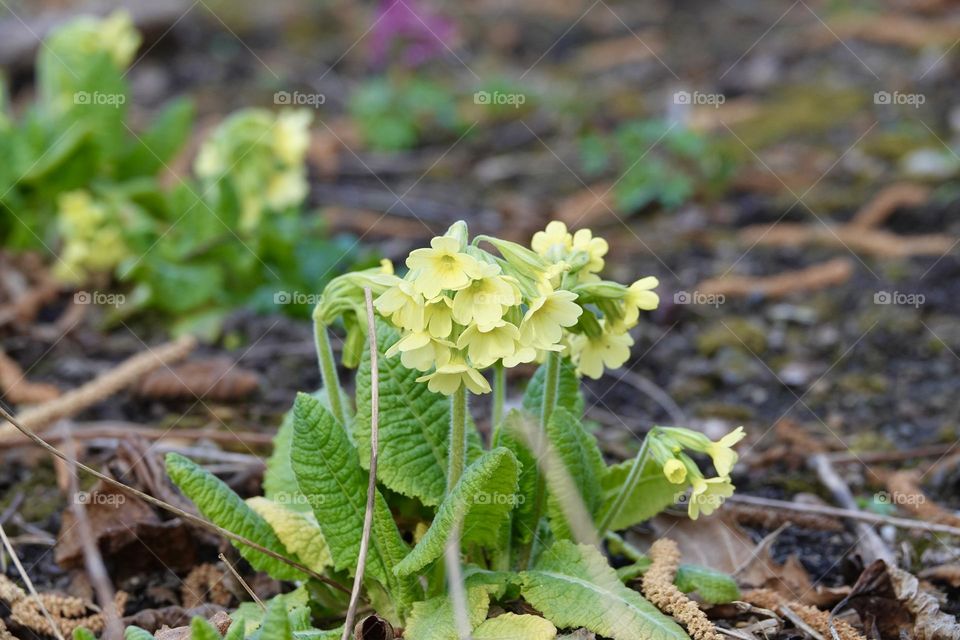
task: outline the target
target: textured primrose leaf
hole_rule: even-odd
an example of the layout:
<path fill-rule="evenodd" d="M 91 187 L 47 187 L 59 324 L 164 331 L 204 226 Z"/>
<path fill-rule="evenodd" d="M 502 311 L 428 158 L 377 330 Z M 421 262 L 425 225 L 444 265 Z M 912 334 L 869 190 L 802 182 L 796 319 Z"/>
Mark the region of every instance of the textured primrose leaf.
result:
<path fill-rule="evenodd" d="M 308 500 L 325 539 L 335 568 L 339 570 L 354 571 L 358 557 L 366 504 L 368 473 L 361 468 L 357 451 L 344 430 L 316 398 L 300 393 L 294 405 L 294 433 L 291 462 L 301 490 Z M 402 539 L 387 505 L 381 494 L 377 492 L 375 503 L 370 551 L 365 572 L 386 587 L 402 616 L 420 590 L 414 579 L 397 578 L 393 569 L 410 550 Z"/>
<path fill-rule="evenodd" d="M 576 374 L 575 366 L 566 358 L 562 358 L 561 363 L 557 402 L 557 406 L 566 409 L 576 416 L 582 416 L 584 409 L 584 399 L 580 389 L 580 381 Z M 524 394 L 522 404 L 525 411 L 539 419 L 542 407 L 544 382 L 546 371 L 546 364 L 539 366 L 530 380 Z"/>
<path fill-rule="evenodd" d="M 166 468 L 171 479 L 198 508 L 204 516 L 219 526 L 244 537 L 284 556 L 290 555 L 267 522 L 250 507 L 222 481 L 190 460 L 176 453 L 168 453 L 166 457 Z M 240 543 L 233 543 L 241 554 L 256 570 L 265 572 L 276 579 L 285 580 L 302 579 L 306 577 L 302 572 L 278 560 Z"/>
<path fill-rule="evenodd" d="M 417 498 L 427 506 L 434 506 L 440 503 L 445 493 L 450 415 L 450 401 L 446 396 L 430 392 L 426 384 L 415 382 L 422 373 L 404 367 L 398 357 L 388 359 L 384 354 L 400 337 L 399 333 L 383 321 L 377 323 L 377 330 L 380 406 L 380 448 L 378 462 L 378 480 L 395 492 Z M 369 468 L 371 386 L 370 353 L 365 349 L 356 377 L 356 394 L 357 414 L 353 429 L 362 465 Z"/>
<path fill-rule="evenodd" d="M 475 640 L 553 640 L 557 634 L 557 628 L 549 621 L 542 617 L 531 615 L 520 615 L 508 612 L 482 622 L 473 632 L 471 637 Z"/>
<path fill-rule="evenodd" d="M 674 582 L 678 589 L 685 593 L 697 592 L 702 600 L 710 604 L 724 604 L 740 599 L 741 593 L 738 585 L 733 577 L 723 572 L 700 565 L 680 564 Z M 648 557 L 643 557 L 635 563 L 616 570 L 622 581 L 628 581 L 643 575 L 649 568 L 652 562 Z"/>
<path fill-rule="evenodd" d="M 688 485 L 670 483 L 662 472 L 661 467 L 651 459 L 646 464 L 633 490 L 624 502 L 618 514 L 610 523 L 610 530 L 622 530 L 648 520 L 676 502 Z M 599 510 L 597 519 L 601 520 L 612 504 L 617 494 L 627 478 L 631 467 L 636 458 L 608 467 L 603 480 L 604 494 L 604 504 Z"/>
<path fill-rule="evenodd" d="M 290 505 L 278 503 L 263 497 L 255 497 L 247 500 L 247 504 L 268 523 L 287 550 L 295 554 L 301 562 L 316 572 L 321 573 L 332 564 L 329 550 L 321 530 L 312 513 L 304 513 L 293 509 Z"/>
<path fill-rule="evenodd" d="M 552 415 L 547 428 L 547 435 L 556 456 L 556 462 L 563 465 L 564 469 L 549 468 L 546 475 L 549 492 L 548 508 L 554 533 L 559 538 L 572 538 L 570 526 L 567 521 L 569 514 L 579 507 L 578 500 L 586 510 L 586 517 L 594 518 L 603 503 L 602 479 L 606 474 L 606 465 L 594 437 L 585 430 L 577 416 L 562 408 L 557 408 Z"/>
<path fill-rule="evenodd" d="M 460 636 L 457 629 L 452 602 L 449 595 L 442 595 L 414 604 L 403 636 L 417 640 L 459 640 Z M 468 619 L 471 629 L 480 624 L 488 613 L 490 602 L 489 588 L 485 585 L 466 588 Z"/>
<path fill-rule="evenodd" d="M 521 593 L 528 602 L 559 628 L 583 627 L 600 635 L 616 640 L 689 640 L 689 636 L 670 618 L 666 616 L 637 592 L 623 585 L 602 554 L 594 546 L 576 545 L 568 541 L 559 541 L 542 553 L 533 569 L 522 574 Z"/>
<path fill-rule="evenodd" d="M 526 440 L 523 435 L 525 429 L 537 429 L 536 422 L 529 416 L 516 410 L 511 410 L 497 428 L 493 440 L 493 447 L 502 446 L 511 451 L 518 460 L 520 467 L 518 482 L 517 505 L 510 515 L 513 540 L 521 544 L 529 544 L 533 539 L 535 530 L 534 515 L 536 495 L 537 473 L 536 459 L 526 444 Z"/>
<path fill-rule="evenodd" d="M 245 636 L 245 626 L 246 624 L 244 618 L 235 611 L 231 616 L 232 621 L 224 636 L 224 640 L 244 640 Z M 138 640 L 147 640 L 154 637 L 151 633 L 149 638 L 135 639 Z M 125 638 L 125 640 L 133 640 L 129 638 Z"/>
<path fill-rule="evenodd" d="M 416 573 L 441 556 L 457 521 L 462 522 L 461 543 L 493 547 L 497 546 L 509 514 L 517 500 L 518 478 L 518 464 L 514 455 L 506 448 L 498 448 L 484 454 L 465 470 L 461 479 L 441 504 L 432 524 L 416 546 L 395 569 L 396 575 L 405 576 Z"/>
<path fill-rule="evenodd" d="M 125 628 L 124 633 L 124 640 L 155 640 L 154 635 L 145 629 L 132 625 Z"/>
<path fill-rule="evenodd" d="M 293 414 L 292 409 L 285 414 L 281 425 L 273 441 L 273 451 L 266 463 L 263 482 L 264 496 L 270 500 L 282 503 L 294 510 L 310 512 L 310 505 L 302 496 L 290 460 L 290 455 L 294 433 Z"/>
<path fill-rule="evenodd" d="M 73 630 L 72 637 L 73 640 L 96 640 L 96 636 L 89 630 L 83 627 L 78 627 Z M 152 635 L 149 637 L 153 637 Z"/>
<path fill-rule="evenodd" d="M 274 599 L 268 607 L 261 628 L 258 633 L 258 640 L 293 640 L 292 631 L 286 603 L 282 600 L 278 599 Z"/>
<path fill-rule="evenodd" d="M 207 620 L 200 616 L 196 616 L 191 620 L 190 627 L 190 640 L 222 640 L 219 631 Z"/>

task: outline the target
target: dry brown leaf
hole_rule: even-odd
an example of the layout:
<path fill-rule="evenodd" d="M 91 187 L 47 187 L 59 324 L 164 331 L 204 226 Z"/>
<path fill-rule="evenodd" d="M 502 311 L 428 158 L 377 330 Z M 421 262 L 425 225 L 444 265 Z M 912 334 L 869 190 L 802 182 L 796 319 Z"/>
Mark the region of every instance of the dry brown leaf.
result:
<path fill-rule="evenodd" d="M 851 277 L 853 270 L 852 262 L 844 258 L 838 258 L 799 270 L 786 272 L 773 276 L 728 276 L 705 280 L 695 288 L 706 295 L 721 295 L 735 297 L 744 297 L 752 295 L 761 295 L 771 298 L 778 298 L 797 293 L 824 289 L 844 283 Z"/>
<path fill-rule="evenodd" d="M 216 401 L 230 401 L 244 399 L 259 388 L 260 382 L 259 376 L 255 372 L 239 367 L 228 358 L 213 358 L 193 361 L 171 367 L 166 367 L 155 370 L 145 376 L 134 389 L 139 396 L 155 399 L 193 399 L 198 398 Z"/>

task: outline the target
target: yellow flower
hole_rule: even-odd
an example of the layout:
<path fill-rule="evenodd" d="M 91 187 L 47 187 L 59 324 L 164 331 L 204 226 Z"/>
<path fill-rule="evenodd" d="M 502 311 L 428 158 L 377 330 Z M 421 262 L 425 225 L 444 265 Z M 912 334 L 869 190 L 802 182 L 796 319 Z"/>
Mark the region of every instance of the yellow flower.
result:
<path fill-rule="evenodd" d="M 624 312 L 623 325 L 626 329 L 636 325 L 639 318 L 639 310 L 649 311 L 656 309 L 659 303 L 659 296 L 651 290 L 659 285 L 658 279 L 652 276 L 648 276 L 633 283 L 628 289 L 624 301 Z"/>
<path fill-rule="evenodd" d="M 304 200 L 308 191 L 308 185 L 302 169 L 296 168 L 274 173 L 269 179 L 266 190 L 265 198 L 269 209 L 280 210 L 297 205 Z M 251 201 L 259 213 L 259 205 L 256 198 L 251 198 Z"/>
<path fill-rule="evenodd" d="M 453 320 L 452 301 L 446 296 L 440 296 L 428 302 L 424 310 L 424 323 L 430 335 L 436 338 L 448 338 L 452 331 Z"/>
<path fill-rule="evenodd" d="M 587 273 L 597 273 L 603 270 L 604 264 L 603 256 L 607 254 L 609 247 L 607 241 L 602 238 L 592 236 L 592 232 L 588 229 L 580 229 L 573 236 L 573 242 L 572 247 L 573 251 L 580 251 L 584 252 L 589 256 L 589 260 L 584 268 Z"/>
<path fill-rule="evenodd" d="M 397 278 L 395 285 L 378 297 L 374 304 L 378 312 L 383 316 L 388 318 L 396 326 L 411 331 L 419 331 L 423 329 L 424 323 L 424 306 L 422 297 L 415 289 L 413 283 Z"/>
<path fill-rule="evenodd" d="M 456 293 L 453 300 L 453 318 L 461 325 L 476 323 L 483 332 L 498 324 L 509 307 L 520 304 L 521 298 L 518 288 L 506 278 L 497 274 L 500 269 L 495 265 L 484 265 L 484 275 Z"/>
<path fill-rule="evenodd" d="M 119 68 L 124 68 L 129 65 L 140 46 L 141 38 L 133 23 L 131 16 L 127 11 L 119 10 L 100 21 L 99 34 L 96 39 L 104 49 L 108 51 L 114 63 Z"/>
<path fill-rule="evenodd" d="M 485 331 L 480 329 L 478 325 L 469 325 L 461 334 L 457 344 L 458 349 L 466 349 L 472 364 L 479 368 L 483 368 L 491 365 L 498 360 L 513 355 L 516 350 L 519 331 L 516 326 L 501 320 L 498 324 Z"/>
<path fill-rule="evenodd" d="M 692 481 L 693 488 L 689 497 L 688 514 L 691 519 L 697 520 L 700 514 L 709 515 L 721 506 L 724 500 L 732 495 L 735 487 L 730 481 L 729 477 L 724 476 L 706 479 L 694 477 Z"/>
<path fill-rule="evenodd" d="M 433 373 L 417 378 L 417 382 L 427 382 L 429 390 L 435 393 L 441 393 L 445 395 L 452 395 L 464 384 L 468 390 L 475 394 L 482 394 L 491 392 L 490 385 L 482 375 L 474 368 L 469 366 L 461 360 L 453 360 L 440 367 Z"/>
<path fill-rule="evenodd" d="M 563 338 L 563 328 L 575 325 L 583 310 L 576 303 L 577 295 L 571 292 L 563 290 L 555 291 L 547 291 L 531 302 L 520 326 L 522 342 L 526 345 L 539 349 L 549 349 Z"/>
<path fill-rule="evenodd" d="M 585 335 L 575 335 L 571 342 L 572 355 L 579 374 L 598 380 L 602 375 L 605 368 L 616 369 L 623 365 L 630 356 L 630 348 L 634 342 L 629 333 L 615 333 L 606 330 L 594 339 Z"/>
<path fill-rule="evenodd" d="M 386 351 L 386 357 L 394 357 L 399 351 L 402 364 L 409 369 L 416 369 L 420 371 L 428 371 L 435 366 L 441 367 L 449 362 L 451 357 L 450 350 L 451 346 L 449 342 L 433 340 L 428 333 L 421 331 L 408 333 Z"/>
<path fill-rule="evenodd" d="M 746 436 L 742 426 L 722 437 L 718 442 L 712 442 L 704 448 L 704 452 L 708 454 L 711 458 L 718 474 L 721 476 L 728 476 L 737 461 L 738 457 L 731 447 L 737 443 Z"/>
<path fill-rule="evenodd" d="M 513 354 L 504 357 L 502 363 L 507 368 L 512 368 L 518 365 L 532 362 L 537 359 L 538 352 L 535 348 L 518 343 Z"/>
<path fill-rule="evenodd" d="M 313 115 L 306 109 L 284 111 L 277 115 L 273 130 L 272 141 L 273 150 L 280 161 L 289 166 L 298 166 L 302 164 L 310 142 L 310 135 L 309 128 Z"/>
<path fill-rule="evenodd" d="M 669 481 L 674 484 L 681 484 L 686 480 L 687 472 L 686 468 L 683 463 L 675 458 L 670 458 L 663 466 L 663 473 Z"/>
<path fill-rule="evenodd" d="M 566 225 L 559 221 L 552 221 L 546 227 L 544 231 L 535 232 L 531 241 L 531 248 L 541 256 L 552 261 L 558 261 L 565 257 L 573 247 L 573 237 L 568 233 Z"/>
<path fill-rule="evenodd" d="M 394 267 L 392 261 L 385 258 L 380 260 L 380 269 L 381 273 L 388 275 L 394 275 Z"/>
<path fill-rule="evenodd" d="M 415 289 L 427 299 L 435 298 L 443 290 L 459 290 L 470 284 L 471 280 L 482 277 L 483 273 L 481 263 L 473 257 L 459 251 L 460 243 L 454 238 L 439 235 L 431 240 L 431 249 L 423 248 L 412 251 L 405 262 L 411 270 L 416 270 Z"/>

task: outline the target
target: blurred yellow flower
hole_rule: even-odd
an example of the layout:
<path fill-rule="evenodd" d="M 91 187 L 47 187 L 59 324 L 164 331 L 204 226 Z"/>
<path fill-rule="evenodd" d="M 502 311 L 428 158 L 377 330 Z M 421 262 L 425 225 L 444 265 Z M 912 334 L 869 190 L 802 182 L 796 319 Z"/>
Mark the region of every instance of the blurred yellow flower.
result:
<path fill-rule="evenodd" d="M 564 223 L 559 221 L 550 221 L 544 231 L 535 232 L 531 241 L 531 248 L 542 257 L 555 262 L 564 258 L 573 247 L 573 238 Z"/>
<path fill-rule="evenodd" d="M 584 252 L 589 256 L 589 260 L 584 268 L 586 272 L 595 274 L 601 271 L 604 267 L 604 262 L 603 257 L 607 254 L 609 247 L 607 241 L 599 237 L 594 238 L 590 229 L 579 229 L 573 236 L 572 247 L 573 251 L 580 251 Z"/>
<path fill-rule="evenodd" d="M 624 317 L 622 322 L 625 328 L 631 328 L 637 324 L 640 310 L 648 311 L 656 309 L 659 304 L 659 296 L 651 290 L 659 285 L 658 278 L 649 276 L 636 281 L 628 288 L 624 301 Z"/>
<path fill-rule="evenodd" d="M 141 43 L 141 38 L 133 23 L 130 13 L 124 10 L 119 10 L 101 20 L 95 37 L 100 46 L 107 50 L 111 58 L 118 68 L 122 69 L 127 67 L 133 59 Z"/>
<path fill-rule="evenodd" d="M 433 373 L 417 378 L 418 382 L 427 382 L 429 390 L 435 393 L 441 393 L 445 395 L 453 395 L 463 384 L 471 392 L 475 394 L 482 394 L 491 392 L 490 385 L 482 375 L 475 368 L 471 367 L 461 360 L 454 360 L 440 367 Z"/>
<path fill-rule="evenodd" d="M 733 451 L 732 447 L 746 436 L 742 426 L 722 437 L 719 441 L 710 443 L 703 449 L 711 458 L 719 476 L 728 476 L 738 459 L 738 455 Z"/>
<path fill-rule="evenodd" d="M 449 362 L 451 357 L 450 349 L 452 345 L 448 342 L 435 340 L 427 333 L 423 331 L 414 331 L 408 333 L 386 351 L 386 357 L 393 357 L 399 352 L 401 356 L 401 362 L 405 367 L 425 372 L 436 366 L 441 367 Z"/>
<path fill-rule="evenodd" d="M 663 466 L 663 472 L 668 481 L 674 484 L 681 484 L 686 480 L 687 474 L 686 468 L 682 462 L 674 458 L 670 458 Z"/>
<path fill-rule="evenodd" d="M 577 335 L 572 338 L 571 343 L 572 357 L 577 366 L 577 372 L 594 379 L 599 379 L 602 375 L 605 367 L 609 369 L 616 369 L 623 365 L 628 359 L 630 355 L 630 347 L 635 343 L 629 333 L 615 333 L 608 331 L 603 331 L 599 336 L 591 338 L 585 335 Z"/>
<path fill-rule="evenodd" d="M 378 297 L 374 304 L 378 312 L 389 319 L 396 326 L 409 331 L 421 331 L 424 325 L 424 310 L 423 299 L 411 282 L 397 278 L 394 286 L 388 289 Z"/>
<path fill-rule="evenodd" d="M 696 521 L 701 513 L 708 516 L 721 506 L 724 500 L 732 495 L 735 488 L 728 476 L 705 479 L 700 477 L 693 477 L 692 482 L 693 488 L 689 497 L 688 516 Z"/>
<path fill-rule="evenodd" d="M 272 141 L 273 151 L 282 163 L 291 166 L 297 166 L 302 163 L 310 144 L 310 133 L 309 128 L 313 117 L 309 110 L 303 109 L 282 111 L 277 116 L 273 130 Z"/>
<path fill-rule="evenodd" d="M 498 360 L 511 356 L 516 351 L 519 332 L 516 326 L 501 320 L 494 326 L 485 331 L 480 329 L 478 325 L 470 325 L 461 334 L 457 344 L 458 349 L 467 349 L 467 353 L 473 365 L 479 368 L 490 366 Z"/>
<path fill-rule="evenodd" d="M 577 295 L 571 292 L 563 290 L 551 291 L 547 290 L 530 303 L 520 326 L 522 343 L 538 349 L 549 349 L 563 338 L 563 328 L 574 326 L 583 312 L 580 306 L 576 304 Z"/>
<path fill-rule="evenodd" d="M 521 296 L 517 287 L 506 278 L 498 274 L 499 268 L 495 265 L 484 265 L 484 275 L 456 293 L 453 299 L 453 318 L 461 325 L 476 323 L 483 332 L 498 324 L 509 307 L 520 304 Z"/>
<path fill-rule="evenodd" d="M 431 240 L 431 249 L 423 248 L 412 251 L 405 262 L 408 268 L 415 271 L 415 289 L 428 300 L 438 296 L 442 290 L 458 290 L 464 288 L 474 279 L 482 277 L 483 272 L 481 263 L 471 256 L 460 252 L 460 243 L 454 238 L 439 235 Z"/>

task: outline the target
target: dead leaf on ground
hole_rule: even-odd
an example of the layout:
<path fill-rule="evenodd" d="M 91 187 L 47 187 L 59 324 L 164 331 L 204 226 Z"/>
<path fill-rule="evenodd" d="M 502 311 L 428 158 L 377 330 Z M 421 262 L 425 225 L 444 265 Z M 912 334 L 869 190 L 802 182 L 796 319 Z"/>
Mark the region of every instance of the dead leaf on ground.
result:
<path fill-rule="evenodd" d="M 920 589 L 919 580 L 910 573 L 877 560 L 865 569 L 855 584 L 849 596 L 834 609 L 835 613 L 848 606 L 856 610 L 867 629 L 876 629 L 882 637 L 908 637 L 920 640 L 960 640 L 960 626 L 955 617 L 941 612 L 936 598 Z"/>
<path fill-rule="evenodd" d="M 193 361 L 174 366 L 157 369 L 145 376 L 135 388 L 135 392 L 140 396 L 155 399 L 194 399 L 198 398 L 216 401 L 228 401 L 244 399 L 259 388 L 260 378 L 255 372 L 239 367 L 228 358 L 213 358 Z"/>
<path fill-rule="evenodd" d="M 159 629 L 155 634 L 156 640 L 189 640 L 191 637 L 191 628 L 189 624 L 172 628 L 166 627 Z M 232 621 L 229 615 L 223 611 L 216 611 L 208 620 L 218 631 L 221 636 L 225 634 L 231 625 Z"/>
<path fill-rule="evenodd" d="M 189 625 L 193 617 L 198 617 L 210 618 L 223 611 L 222 607 L 212 604 L 206 604 L 194 609 L 188 609 L 178 606 L 172 606 L 155 609 L 145 609 L 129 616 L 124 617 L 123 621 L 125 625 L 133 625 L 144 629 L 150 632 L 154 632 L 162 628 L 175 628 Z"/>

